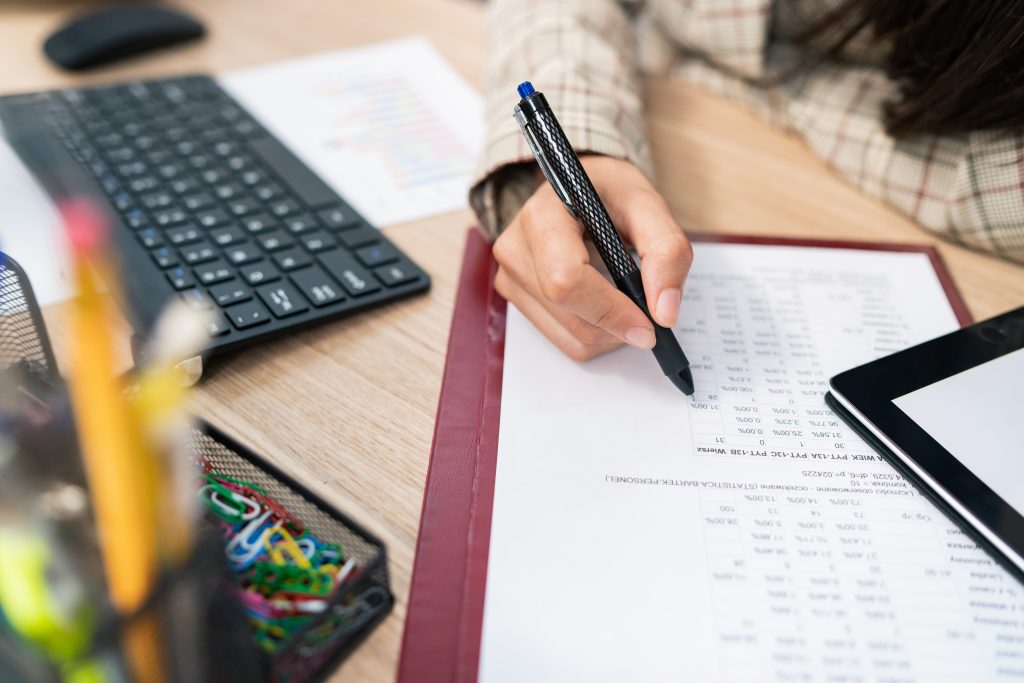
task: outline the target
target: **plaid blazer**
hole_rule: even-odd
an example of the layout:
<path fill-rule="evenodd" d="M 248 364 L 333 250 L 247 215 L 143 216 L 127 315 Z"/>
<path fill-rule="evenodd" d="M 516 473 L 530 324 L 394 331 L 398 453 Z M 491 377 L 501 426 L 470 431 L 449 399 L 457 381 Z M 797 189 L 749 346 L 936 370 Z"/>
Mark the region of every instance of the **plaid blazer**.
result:
<path fill-rule="evenodd" d="M 510 95 L 524 72 L 541 85 L 576 149 L 627 159 L 651 175 L 638 72 L 676 76 L 745 103 L 764 119 L 798 134 L 831 168 L 862 191 L 882 199 L 924 227 L 950 240 L 1024 263 L 1024 133 L 981 130 L 971 134 L 896 140 L 885 133 L 881 105 L 897 91 L 878 66 L 883 47 L 863 36 L 848 47 L 844 64 L 817 63 L 772 86 L 756 86 L 757 79 L 792 64 L 799 51 L 787 40 L 813 17 L 835 6 L 842 0 L 649 0 L 618 3 L 613 0 L 492 0 L 489 18 L 490 47 L 486 99 L 488 135 L 469 201 L 486 228 L 495 235 L 514 215 L 536 186 L 531 156 L 511 115 Z"/>

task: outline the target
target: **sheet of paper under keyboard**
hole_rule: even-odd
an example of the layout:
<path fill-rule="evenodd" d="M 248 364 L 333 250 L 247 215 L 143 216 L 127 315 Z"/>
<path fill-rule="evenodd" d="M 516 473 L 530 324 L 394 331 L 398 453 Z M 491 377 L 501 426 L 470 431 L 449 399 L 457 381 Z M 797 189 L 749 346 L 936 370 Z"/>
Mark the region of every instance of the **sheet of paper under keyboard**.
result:
<path fill-rule="evenodd" d="M 1019 680 L 1024 674 L 1024 600 L 1020 586 L 834 416 L 822 402 L 828 378 L 835 372 L 956 328 L 954 314 L 925 255 L 775 246 L 698 244 L 679 323 L 680 341 L 694 366 L 698 393 L 688 402 L 661 374 L 651 354 L 626 348 L 582 366 L 563 357 L 514 309 L 508 315 L 500 435 L 480 668 L 480 681 L 946 681 Z"/>

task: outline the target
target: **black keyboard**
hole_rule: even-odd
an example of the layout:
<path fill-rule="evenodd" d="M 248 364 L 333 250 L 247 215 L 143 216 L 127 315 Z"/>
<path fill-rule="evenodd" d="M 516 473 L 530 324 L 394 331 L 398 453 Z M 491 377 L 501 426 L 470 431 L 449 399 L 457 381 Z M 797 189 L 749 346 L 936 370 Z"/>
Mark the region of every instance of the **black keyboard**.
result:
<path fill-rule="evenodd" d="M 2 97 L 0 103 L 5 132 L 29 168 L 44 178 L 74 158 L 120 219 L 115 234 L 130 317 L 146 328 L 170 296 L 180 296 L 191 305 L 214 310 L 209 352 L 224 351 L 278 333 L 374 306 L 429 288 L 429 277 L 366 221 L 209 77 L 190 76 L 101 87 Z M 42 119 L 49 134 L 56 137 L 69 158 L 32 158 L 17 145 L 19 122 Z"/>

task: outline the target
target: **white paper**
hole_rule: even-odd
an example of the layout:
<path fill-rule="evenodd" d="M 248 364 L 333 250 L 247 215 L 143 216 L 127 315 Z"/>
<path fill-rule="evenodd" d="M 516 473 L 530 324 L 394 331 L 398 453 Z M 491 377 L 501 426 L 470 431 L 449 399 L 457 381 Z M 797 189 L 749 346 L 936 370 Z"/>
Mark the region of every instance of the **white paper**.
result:
<path fill-rule="evenodd" d="M 1024 468 L 1021 463 L 1024 452 L 1024 435 L 1020 423 L 1024 410 L 1020 395 L 1024 382 L 1024 350 L 1018 350 L 897 398 L 893 402 L 932 437 L 1010 505 L 1024 514 Z"/>
<path fill-rule="evenodd" d="M 464 207 L 474 165 L 484 137 L 483 109 L 480 97 L 425 39 L 416 37 L 286 61 L 223 74 L 218 81 L 239 101 L 364 216 L 378 228 Z"/>
<path fill-rule="evenodd" d="M 70 265 L 70 256 L 59 212 L 45 191 L 4 138 L 0 134 L 0 186 L 4 193 L 0 214 L 0 250 L 15 260 L 27 274 L 39 306 L 56 303 L 69 298 L 74 294 L 74 286 Z"/>
<path fill-rule="evenodd" d="M 910 254 L 765 246 L 698 244 L 677 331 L 693 366 L 698 393 L 688 401 L 662 376 L 651 354 L 626 348 L 587 364 L 576 364 L 560 354 L 513 308 L 508 317 L 497 471 L 480 667 L 480 681 L 969 681 L 1017 679 L 1024 674 L 1024 601 L 1020 586 L 831 413 L 822 400 L 831 374 L 956 328 L 955 317 L 926 256 Z"/>

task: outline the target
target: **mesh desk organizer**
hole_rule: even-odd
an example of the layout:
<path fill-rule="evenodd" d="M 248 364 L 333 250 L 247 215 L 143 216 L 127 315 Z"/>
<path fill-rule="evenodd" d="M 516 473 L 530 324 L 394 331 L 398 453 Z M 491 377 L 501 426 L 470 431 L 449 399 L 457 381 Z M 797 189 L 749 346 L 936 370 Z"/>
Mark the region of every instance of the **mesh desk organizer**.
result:
<path fill-rule="evenodd" d="M 324 680 L 372 631 L 393 608 L 384 545 L 379 539 L 258 455 L 208 423 L 198 420 L 190 435 L 190 447 L 197 467 L 197 492 L 202 482 L 198 477 L 208 475 L 230 482 L 241 482 L 264 494 L 299 523 L 291 528 L 296 539 L 315 538 L 317 543 L 342 550 L 338 563 L 352 562 L 334 591 L 322 597 L 322 609 L 292 621 L 270 639 L 250 617 L 252 607 L 241 586 L 239 569 L 232 570 L 225 559 L 224 522 L 211 513 L 205 516 L 203 539 L 188 565 L 160 579 L 142 612 L 157 611 L 176 633 L 200 634 L 192 650 L 200 668 L 174 663 L 187 660 L 188 644 L 169 642 L 170 681 L 225 681 L 229 683 L 290 682 L 304 683 Z M 63 386 L 41 315 L 25 273 L 14 261 L 0 252 L 0 373 L 16 366 L 49 386 Z M 59 681 L 59 673 L 20 656 L 0 631 L 0 680 Z M 118 647 L 118 634 L 126 620 L 111 613 L 102 618 L 88 656 Z M 189 597 L 201 596 L 199 609 L 182 609 Z"/>

